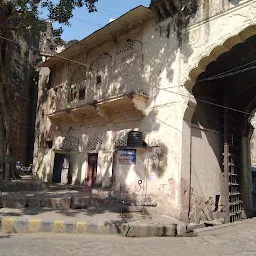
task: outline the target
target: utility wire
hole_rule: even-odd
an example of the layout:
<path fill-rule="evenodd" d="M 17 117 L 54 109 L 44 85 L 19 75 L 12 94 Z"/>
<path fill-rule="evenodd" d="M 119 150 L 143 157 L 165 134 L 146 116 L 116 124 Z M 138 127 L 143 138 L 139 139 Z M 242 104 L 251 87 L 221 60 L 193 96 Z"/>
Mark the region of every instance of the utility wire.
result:
<path fill-rule="evenodd" d="M 199 99 L 199 98 L 189 96 L 189 95 L 176 92 L 154 86 L 147 83 L 144 83 L 137 80 L 129 79 L 131 78 L 125 78 L 128 80 L 133 81 L 138 83 L 143 84 L 149 87 L 164 91 L 184 97 L 197 100 L 197 101 L 212 105 L 218 107 L 222 108 L 241 113 L 249 115 L 252 115 L 252 113 L 246 112 L 233 108 L 222 105 L 207 101 Z M 71 62 L 95 69 L 100 70 L 99 68 L 88 65 L 81 62 L 77 61 L 67 58 L 57 55 L 54 56 Z M 0 38 L 17 44 L 25 46 L 25 47 L 40 51 L 40 49 L 20 43 L 20 42 L 10 39 L 0 36 Z M 232 69 L 216 75 L 212 77 L 206 78 L 204 79 L 208 79 L 215 80 L 220 78 L 218 77 L 222 78 L 221 74 L 229 72 L 238 68 L 240 68 L 238 67 L 234 69 Z M 246 72 L 243 70 L 239 70 L 241 71 L 233 72 L 229 73 L 229 76 L 239 74 L 237 73 Z M 243 66 L 251 64 L 252 62 L 248 63 L 243 65 Z M 201 82 L 204 80 L 202 79 L 197 82 Z M 248 68 L 244 70 L 248 71 Z"/>
<path fill-rule="evenodd" d="M 103 27 L 104 25 L 103 24 L 93 23 L 89 21 L 74 17 L 71 18 L 73 19 L 83 23 L 93 26 L 99 27 Z"/>
<path fill-rule="evenodd" d="M 96 9 L 101 11 L 110 13 L 120 15 L 122 15 L 122 13 L 120 13 L 108 10 L 100 8 L 96 8 Z"/>
<path fill-rule="evenodd" d="M 235 75 L 241 73 L 251 70 L 256 68 L 256 66 L 252 66 L 252 67 L 247 68 L 233 72 L 228 73 L 229 71 L 224 72 L 216 75 L 214 76 L 209 77 L 196 81 L 196 83 L 197 83 L 205 81 L 209 81 L 223 78 Z M 256 62 L 256 61 L 254 61 L 245 65 L 247 65 L 247 66 L 251 64 Z M 243 66 L 245 66 L 244 64 Z M 236 67 L 235 69 L 237 69 Z M 232 70 L 234 70 L 233 68 Z"/>

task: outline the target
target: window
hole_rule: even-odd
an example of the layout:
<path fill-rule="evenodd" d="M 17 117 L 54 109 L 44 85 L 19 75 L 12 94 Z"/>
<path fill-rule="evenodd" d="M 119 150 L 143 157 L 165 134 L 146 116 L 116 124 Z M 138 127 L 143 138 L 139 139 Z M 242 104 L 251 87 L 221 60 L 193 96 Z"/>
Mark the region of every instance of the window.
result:
<path fill-rule="evenodd" d="M 85 98 L 85 88 L 81 88 L 79 91 L 79 100 L 84 100 Z"/>
<path fill-rule="evenodd" d="M 100 84 L 102 82 L 102 78 L 101 75 L 97 75 L 99 76 L 96 76 L 96 84 Z"/>
<path fill-rule="evenodd" d="M 75 86 L 73 86 L 68 89 L 69 90 L 68 95 L 68 101 L 70 102 L 76 100 L 78 95 L 76 94 L 78 94 L 77 91 L 77 87 Z"/>
<path fill-rule="evenodd" d="M 49 75 L 48 80 L 46 83 L 47 88 L 48 90 L 52 87 L 53 75 L 53 70 L 51 70 Z"/>
<path fill-rule="evenodd" d="M 45 144 L 46 148 L 51 149 L 53 146 L 53 141 L 51 140 L 47 140 L 49 141 L 45 141 Z"/>

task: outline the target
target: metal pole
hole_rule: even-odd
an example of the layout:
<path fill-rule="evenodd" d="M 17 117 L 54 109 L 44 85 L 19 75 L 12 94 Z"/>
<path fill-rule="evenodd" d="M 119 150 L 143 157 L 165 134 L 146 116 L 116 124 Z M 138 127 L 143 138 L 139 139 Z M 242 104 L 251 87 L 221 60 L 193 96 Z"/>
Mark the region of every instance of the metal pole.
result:
<path fill-rule="evenodd" d="M 226 223 L 230 222 L 229 213 L 229 152 L 228 133 L 228 109 L 225 109 L 224 112 L 224 160 L 223 165 L 224 163 L 223 182 L 223 199 L 224 207 L 225 223 Z M 224 99 L 225 106 L 227 103 L 227 98 L 225 94 Z"/>

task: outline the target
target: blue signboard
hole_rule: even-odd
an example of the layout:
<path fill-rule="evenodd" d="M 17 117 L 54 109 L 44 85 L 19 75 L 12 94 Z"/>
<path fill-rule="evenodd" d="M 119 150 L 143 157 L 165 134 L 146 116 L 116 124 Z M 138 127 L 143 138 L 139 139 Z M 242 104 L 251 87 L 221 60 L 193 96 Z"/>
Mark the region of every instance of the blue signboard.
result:
<path fill-rule="evenodd" d="M 123 165 L 131 165 L 136 164 L 136 150 L 134 149 L 125 149 L 123 150 L 119 150 L 118 153 L 118 164 Z"/>

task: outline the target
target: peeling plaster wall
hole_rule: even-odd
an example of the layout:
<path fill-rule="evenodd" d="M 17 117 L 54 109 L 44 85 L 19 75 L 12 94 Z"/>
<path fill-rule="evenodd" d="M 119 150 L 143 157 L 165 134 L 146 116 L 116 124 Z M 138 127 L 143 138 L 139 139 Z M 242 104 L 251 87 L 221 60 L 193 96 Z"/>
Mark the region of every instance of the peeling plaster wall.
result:
<path fill-rule="evenodd" d="M 222 135 L 216 132 L 193 127 L 192 129 L 191 168 L 191 207 L 190 220 L 193 222 L 197 222 L 205 220 L 212 220 L 215 216 L 212 215 L 221 209 L 221 201 L 215 201 L 220 199 L 221 191 L 221 183 L 222 171 L 221 167 L 222 161 L 222 144 L 223 142 Z"/>
<path fill-rule="evenodd" d="M 47 119 L 47 114 L 52 113 L 63 104 L 66 98 L 55 95 L 53 89 L 43 93 L 47 99 L 38 109 L 38 120 L 41 124 L 38 133 L 38 156 L 35 162 L 38 175 L 43 178 L 48 177 L 48 181 L 51 181 L 52 154 L 44 155 L 44 145 L 43 140 L 49 135 L 53 141 L 54 148 L 58 147 L 57 143 L 61 143 L 61 139 L 60 130 L 67 130 L 71 125 L 73 129 L 72 135 L 80 141 L 78 154 L 72 154 L 72 159 L 76 163 L 73 167 L 73 183 L 81 183 L 86 176 L 87 166 L 87 153 L 96 151 L 86 149 L 83 143 L 89 138 L 96 136 L 103 139 L 103 144 L 99 151 L 99 158 L 97 182 L 104 186 L 108 185 L 112 170 L 110 160 L 112 156 L 114 142 L 124 131 L 136 128 L 144 133 L 144 139 L 149 145 L 156 146 L 161 145 L 165 152 L 161 159 L 161 171 L 149 171 L 148 184 L 148 190 L 149 200 L 157 202 L 160 211 L 178 218 L 179 206 L 179 186 L 180 182 L 179 165 L 179 139 L 181 135 L 181 131 L 178 126 L 180 121 L 180 109 L 179 105 L 183 98 L 175 94 L 165 94 L 167 93 L 156 88 L 160 87 L 165 88 L 177 83 L 179 75 L 179 69 L 175 63 L 179 58 L 178 43 L 174 36 L 175 34 L 174 28 L 168 23 L 164 25 L 157 24 L 152 20 L 142 28 L 138 29 L 131 33 L 126 35 L 121 35 L 117 42 L 104 45 L 91 53 L 79 54 L 78 60 L 90 65 L 93 60 L 102 52 L 106 52 L 112 55 L 115 64 L 115 52 L 129 39 L 142 41 L 143 67 L 140 80 L 134 78 L 131 72 L 126 82 L 127 93 L 131 87 L 137 86 L 138 90 L 142 89 L 147 91 L 149 98 L 144 118 L 140 118 L 136 117 L 135 122 L 132 113 L 126 113 L 118 117 L 116 123 L 112 125 L 107 123 L 101 119 L 88 120 L 78 127 L 73 123 L 66 124 L 66 128 L 62 126 L 58 128 L 51 126 L 49 119 Z M 52 84 L 54 88 L 55 86 L 64 87 L 68 85 L 68 63 L 56 68 L 53 72 Z M 132 177 L 129 176 L 124 182 L 136 184 L 138 177 L 144 180 L 143 175 L 147 160 L 144 152 L 139 160 L 140 164 L 136 170 L 139 174 Z M 119 93 L 113 88 L 120 88 L 118 83 L 115 82 L 108 87 L 113 90 L 108 93 Z M 45 86 L 43 76 L 49 74 L 43 74 L 40 81 L 42 87 Z M 40 112 L 44 109 L 45 118 L 43 122 Z M 134 184 L 131 193 L 136 192 L 137 188 Z M 162 28 L 167 24 L 169 31 Z M 177 87 L 172 90 L 179 92 Z M 144 184 L 143 194 L 146 188 Z M 50 130 L 54 131 L 51 135 Z M 148 86 L 142 83 L 148 83 Z M 47 175 L 43 174 L 45 171 Z"/>
<path fill-rule="evenodd" d="M 144 117 L 134 121 L 132 115 L 128 114 L 118 117 L 118 122 L 114 124 L 107 123 L 101 119 L 88 120 L 77 128 L 71 122 L 65 126 L 74 128 L 72 135 L 81 141 L 85 141 L 96 134 L 104 140 L 104 148 L 99 149 L 99 183 L 106 184 L 110 174 L 110 167 L 108 159 L 112 153 L 114 141 L 112 139 L 124 130 L 136 128 L 145 133 L 145 141 L 152 146 L 162 144 L 166 151 L 164 170 L 160 176 L 155 178 L 155 183 L 149 184 L 149 188 L 154 194 L 154 200 L 158 202 L 159 212 L 187 221 L 188 217 L 190 183 L 190 166 L 191 120 L 195 106 L 191 90 L 198 75 L 205 70 L 206 66 L 223 52 L 228 50 L 236 43 L 244 40 L 252 31 L 244 34 L 240 37 L 228 42 L 222 47 L 225 41 L 256 22 L 256 0 L 246 1 L 209 0 L 200 2 L 190 1 L 194 5 L 190 10 L 186 9 L 188 16 L 183 20 L 169 18 L 159 23 L 152 19 L 141 27 L 135 29 L 131 32 L 118 36 L 116 42 L 109 42 L 89 52 L 79 52 L 75 59 L 89 65 L 104 51 L 112 55 L 113 65 L 115 64 L 117 50 L 128 39 L 142 41 L 143 65 L 140 79 L 134 82 L 133 75 L 130 71 L 124 89 L 134 88 L 140 90 L 146 90 L 149 97 Z M 50 154 L 44 155 L 42 134 L 54 141 L 54 148 L 62 136 L 58 134 L 62 128 L 52 126 L 47 115 L 58 109 L 67 107 L 67 86 L 69 86 L 69 70 L 75 67 L 71 64 L 65 63 L 58 66 L 53 72 L 52 87 L 58 87 L 57 92 L 52 89 L 44 93 L 47 100 L 41 105 L 40 110 L 44 109 L 46 115 L 42 125 L 40 125 L 38 139 L 38 155 L 42 156 L 41 161 L 36 160 L 37 170 L 44 170 L 43 166 L 47 166 L 47 172 L 51 173 Z M 74 176 L 73 181 L 82 182 L 86 176 L 87 165 L 86 150 L 82 143 L 79 147 L 79 153 L 73 159 L 77 164 L 74 168 Z M 107 86 L 98 90 L 104 91 L 103 95 L 110 96 L 120 93 L 121 83 L 117 79 Z M 217 145 L 212 146 L 203 139 L 198 144 L 206 146 L 207 155 L 210 159 L 213 155 L 212 149 Z M 215 185 L 209 194 L 205 192 L 205 196 L 214 195 L 219 189 L 219 185 Z M 217 166 L 217 161 L 213 160 L 213 165 Z M 95 87 L 90 88 L 91 92 L 95 91 Z M 38 120 L 42 119 L 38 111 Z M 219 179 L 215 174 L 215 183 Z M 45 87 L 43 81 L 39 86 Z M 203 162 L 203 169 L 207 163 Z"/>

